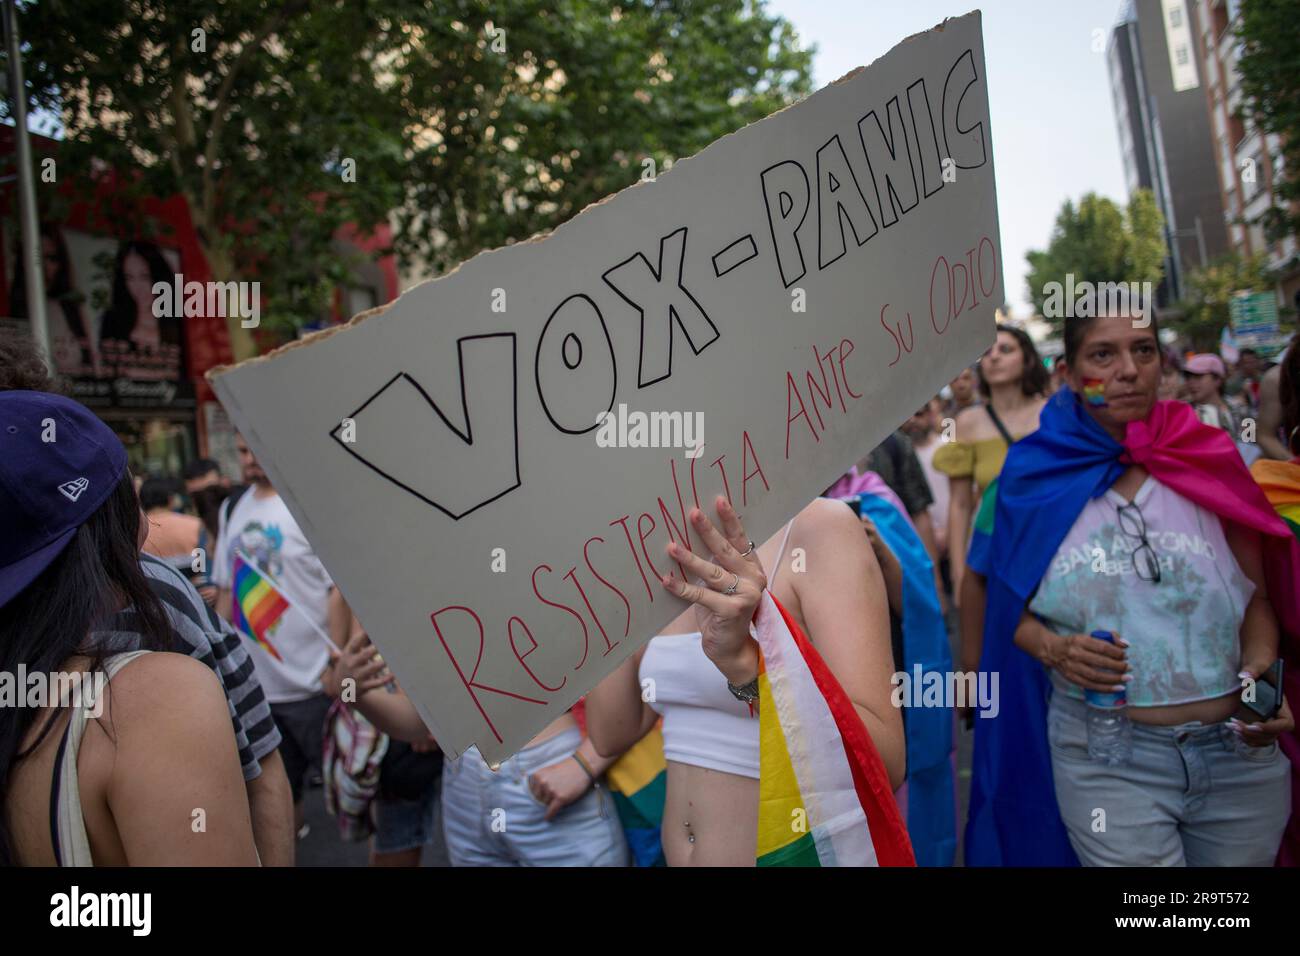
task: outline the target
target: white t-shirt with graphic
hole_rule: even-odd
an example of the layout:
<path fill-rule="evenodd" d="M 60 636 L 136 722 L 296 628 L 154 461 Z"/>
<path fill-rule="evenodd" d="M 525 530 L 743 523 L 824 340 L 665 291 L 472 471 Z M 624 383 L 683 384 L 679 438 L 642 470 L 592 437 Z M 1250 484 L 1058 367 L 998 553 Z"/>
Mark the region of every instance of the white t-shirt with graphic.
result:
<path fill-rule="evenodd" d="M 278 661 L 258 644 L 250 653 L 269 703 L 285 703 L 307 699 L 321 692 L 319 677 L 328 662 L 328 648 L 321 634 L 328 634 L 328 594 L 333 582 L 278 493 L 259 499 L 254 488 L 242 495 L 228 515 L 220 532 L 212 576 L 220 587 L 230 589 L 236 550 L 270 579 L 292 606 L 283 614 L 268 639 L 282 658 Z"/>
<path fill-rule="evenodd" d="M 1230 549 L 1219 517 L 1148 475 L 1135 497 L 1141 525 L 1130 507 L 1122 521 L 1118 511 L 1128 503 L 1112 489 L 1088 501 L 1056 553 L 1028 607 L 1059 635 L 1104 630 L 1119 634 L 1130 643 L 1126 653 L 1134 678 L 1127 691 L 1128 705 L 1137 707 L 1179 704 L 1219 697 L 1240 688 L 1240 627 L 1256 587 L 1242 571 Z M 1154 583 L 1150 552 L 1159 564 L 1160 581 Z M 1143 549 L 1141 539 L 1130 532 L 1143 530 L 1152 552 Z M 1083 698 L 1082 690 L 1070 683 L 1066 689 L 1069 696 Z"/>

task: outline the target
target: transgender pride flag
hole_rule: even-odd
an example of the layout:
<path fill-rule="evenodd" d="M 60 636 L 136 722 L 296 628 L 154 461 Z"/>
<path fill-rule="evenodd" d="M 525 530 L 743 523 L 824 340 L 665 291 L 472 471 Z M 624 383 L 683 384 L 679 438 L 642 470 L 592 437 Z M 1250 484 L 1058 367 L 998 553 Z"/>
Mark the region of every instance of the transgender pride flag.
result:
<path fill-rule="evenodd" d="M 234 556 L 232 598 L 232 623 L 236 629 L 252 639 L 278 661 L 283 660 L 270 641 L 269 637 L 290 606 L 289 602 L 261 572 L 237 551 Z"/>
<path fill-rule="evenodd" d="M 915 866 L 914 854 L 882 761 L 853 704 L 809 640 L 770 593 L 765 591 L 753 626 L 762 655 L 759 681 L 760 739 L 760 796 L 756 862 L 760 866 Z"/>

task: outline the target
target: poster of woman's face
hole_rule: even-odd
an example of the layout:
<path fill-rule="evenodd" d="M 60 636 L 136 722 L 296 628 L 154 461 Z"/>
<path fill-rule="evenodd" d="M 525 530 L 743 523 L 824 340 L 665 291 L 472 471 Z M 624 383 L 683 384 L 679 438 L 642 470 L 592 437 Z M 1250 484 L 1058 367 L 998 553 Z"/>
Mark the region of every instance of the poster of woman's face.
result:
<path fill-rule="evenodd" d="M 106 365 L 116 370 L 116 375 L 143 380 L 176 380 L 185 375 L 182 317 L 171 315 L 155 315 L 153 288 L 159 282 L 171 288 L 177 271 L 167 260 L 158 246 L 146 240 L 130 240 L 120 245 L 114 258 L 110 301 L 100 320 L 100 350 Z"/>
<path fill-rule="evenodd" d="M 71 377 L 97 375 L 98 363 L 97 343 L 85 320 L 84 295 L 76 287 L 74 267 L 62 229 L 54 224 L 45 222 L 40 228 L 41 269 L 44 285 L 46 318 L 53 362 L 59 373 Z M 15 318 L 26 319 L 30 312 L 22 250 L 19 246 L 14 253 L 9 313 Z"/>
<path fill-rule="evenodd" d="M 45 286 L 46 314 L 53 362 L 59 373 L 71 380 L 73 393 L 88 404 L 165 404 L 178 390 L 165 384 L 174 383 L 186 391 L 185 337 L 181 317 L 154 315 L 154 283 L 163 282 L 170 287 L 179 271 L 179 254 L 147 240 L 117 241 L 46 222 L 41 227 L 41 266 Z M 9 297 L 11 317 L 24 320 L 29 314 L 21 247 L 14 229 L 5 245 L 12 250 Z"/>

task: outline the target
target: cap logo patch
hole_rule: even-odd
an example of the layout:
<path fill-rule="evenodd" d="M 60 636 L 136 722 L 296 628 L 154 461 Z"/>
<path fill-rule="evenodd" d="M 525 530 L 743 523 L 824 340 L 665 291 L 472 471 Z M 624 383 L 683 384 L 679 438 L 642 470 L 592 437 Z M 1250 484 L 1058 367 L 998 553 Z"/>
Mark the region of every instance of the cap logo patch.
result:
<path fill-rule="evenodd" d="M 87 479 L 83 477 L 66 482 L 58 486 L 59 491 L 72 502 L 76 502 L 80 496 L 86 489 L 89 483 Z"/>

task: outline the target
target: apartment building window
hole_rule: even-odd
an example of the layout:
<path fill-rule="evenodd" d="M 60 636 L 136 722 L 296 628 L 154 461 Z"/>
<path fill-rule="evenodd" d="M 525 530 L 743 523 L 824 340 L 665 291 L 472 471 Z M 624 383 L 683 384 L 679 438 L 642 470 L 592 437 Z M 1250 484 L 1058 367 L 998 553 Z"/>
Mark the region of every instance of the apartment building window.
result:
<path fill-rule="evenodd" d="M 1252 223 L 1249 227 L 1250 253 L 1253 254 L 1261 252 L 1266 252 L 1270 249 L 1265 239 L 1264 231 L 1261 225 L 1257 223 Z"/>
<path fill-rule="evenodd" d="M 1221 4 L 1213 7 L 1212 15 L 1213 19 L 1213 31 L 1216 38 L 1221 37 L 1223 33 L 1227 30 L 1229 23 L 1229 17 L 1223 5 Z"/>
<path fill-rule="evenodd" d="M 1228 117 L 1228 129 L 1229 141 L 1234 148 L 1238 147 L 1245 138 L 1246 132 L 1243 123 L 1237 115 L 1233 114 Z"/>
<path fill-rule="evenodd" d="M 1182 15 L 1183 11 L 1180 7 L 1175 7 L 1169 11 L 1169 23 L 1170 27 L 1177 28 L 1181 26 L 1183 21 Z"/>

